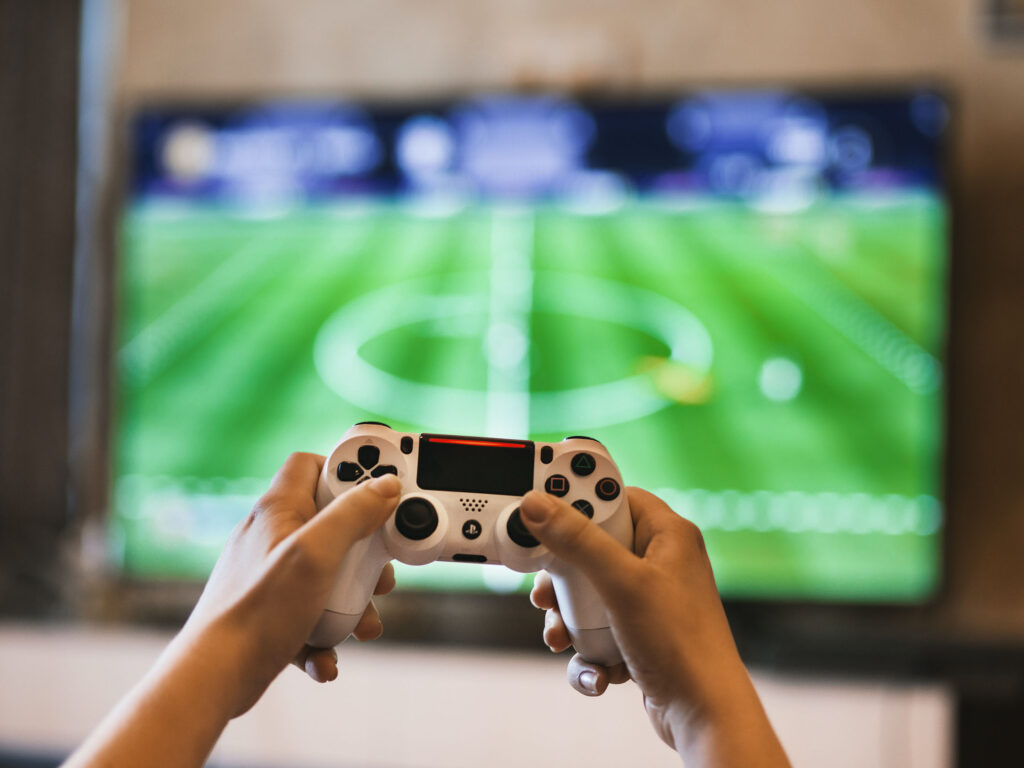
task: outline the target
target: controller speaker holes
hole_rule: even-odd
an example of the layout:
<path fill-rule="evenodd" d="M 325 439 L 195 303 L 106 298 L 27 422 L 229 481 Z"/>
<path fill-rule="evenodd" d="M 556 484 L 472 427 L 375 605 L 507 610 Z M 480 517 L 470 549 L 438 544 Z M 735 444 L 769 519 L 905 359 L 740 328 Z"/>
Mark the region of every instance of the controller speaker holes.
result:
<path fill-rule="evenodd" d="M 460 503 L 465 511 L 472 514 L 482 512 L 490 501 L 486 499 L 467 497 L 469 498 L 459 498 Z"/>

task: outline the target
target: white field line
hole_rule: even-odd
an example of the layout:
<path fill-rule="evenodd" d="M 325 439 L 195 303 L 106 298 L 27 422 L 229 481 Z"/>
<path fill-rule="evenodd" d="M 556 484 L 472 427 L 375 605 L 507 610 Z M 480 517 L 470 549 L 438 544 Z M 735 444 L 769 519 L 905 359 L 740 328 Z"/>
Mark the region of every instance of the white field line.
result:
<path fill-rule="evenodd" d="M 761 263 L 761 274 L 774 280 L 871 359 L 915 394 L 929 394 L 937 390 L 940 383 L 941 367 L 937 358 L 912 339 L 883 314 L 829 270 L 820 265 L 812 247 L 801 237 L 794 242 L 797 262 L 804 269 L 785 280 L 774 268 L 773 262 Z M 736 262 L 742 259 L 743 250 L 728 248 L 724 251 Z M 737 233 L 733 230 L 730 241 L 736 242 Z M 815 280 L 808 279 L 813 268 Z M 747 259 L 743 263 L 753 265 L 754 261 Z"/>
<path fill-rule="evenodd" d="M 706 531 L 878 535 L 933 535 L 942 528 L 942 506 L 939 500 L 928 494 L 917 495 L 787 491 L 750 491 L 660 488 L 653 491 L 676 511 Z M 119 517 L 170 525 L 187 517 L 191 526 L 227 526 L 222 530 L 206 531 L 211 539 L 221 540 L 267 486 L 270 478 L 208 478 L 128 475 L 118 481 Z M 202 515 L 193 500 L 201 500 L 207 505 Z M 222 513 L 214 521 L 208 513 L 215 508 Z"/>
<path fill-rule="evenodd" d="M 662 488 L 654 491 L 678 513 L 705 530 L 832 534 L 933 535 L 940 529 L 942 524 L 942 510 L 940 502 L 931 495 L 910 496 L 894 494 L 876 495 L 861 493 L 752 491 L 744 492 L 734 490 L 714 491 L 691 489 Z"/>
<path fill-rule="evenodd" d="M 483 342 L 488 368 L 486 414 L 486 435 L 496 437 L 527 437 L 530 429 L 530 318 L 532 309 L 533 275 L 532 267 L 534 228 L 533 214 L 526 210 L 499 210 L 495 211 L 492 221 L 491 252 L 492 259 L 488 313 L 488 324 Z"/>
<path fill-rule="evenodd" d="M 872 305 L 866 301 L 828 270 L 819 270 L 829 279 L 825 287 L 800 279 L 796 282 L 784 279 L 775 271 L 773 262 L 761 264 L 760 273 L 776 282 L 886 371 L 916 394 L 930 394 L 938 388 L 941 378 L 941 367 L 937 358 L 908 336 Z M 736 231 L 732 229 L 726 242 L 717 249 L 733 262 L 752 271 L 758 267 L 747 252 L 747 242 L 741 241 Z M 666 227 L 658 226 L 657 235 L 672 247 L 673 239 Z M 801 250 L 800 258 L 813 259 L 806 251 L 807 245 L 801 240 L 798 244 Z M 708 238 L 713 244 L 718 245 L 717 238 Z"/>
<path fill-rule="evenodd" d="M 937 358 L 911 338 L 878 309 L 862 297 L 829 269 L 821 264 L 817 256 L 818 248 L 801 235 L 793 243 L 805 268 L 796 281 L 782 279 L 768 267 L 763 270 L 837 331 L 915 394 L 930 394 L 938 389 L 941 377 L 941 367 Z M 855 262 L 856 256 L 850 244 L 843 246 L 843 258 Z M 807 279 L 812 268 L 816 273 L 813 281 Z"/>
<path fill-rule="evenodd" d="M 783 280 L 773 275 L 781 285 L 915 394 L 933 393 L 939 386 L 941 373 L 938 359 L 912 339 L 880 312 L 827 270 L 820 270 L 828 278 L 830 289 L 810 284 L 802 278 L 795 280 Z"/>

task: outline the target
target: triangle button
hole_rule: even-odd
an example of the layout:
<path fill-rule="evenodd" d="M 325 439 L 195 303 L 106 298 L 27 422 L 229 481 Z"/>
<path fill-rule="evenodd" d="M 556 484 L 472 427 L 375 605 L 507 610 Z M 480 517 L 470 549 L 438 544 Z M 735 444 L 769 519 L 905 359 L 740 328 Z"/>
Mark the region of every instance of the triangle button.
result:
<path fill-rule="evenodd" d="M 578 453 L 571 459 L 571 467 L 573 472 L 577 475 L 582 476 L 586 476 L 592 473 L 596 467 L 596 462 L 593 456 L 588 453 Z"/>

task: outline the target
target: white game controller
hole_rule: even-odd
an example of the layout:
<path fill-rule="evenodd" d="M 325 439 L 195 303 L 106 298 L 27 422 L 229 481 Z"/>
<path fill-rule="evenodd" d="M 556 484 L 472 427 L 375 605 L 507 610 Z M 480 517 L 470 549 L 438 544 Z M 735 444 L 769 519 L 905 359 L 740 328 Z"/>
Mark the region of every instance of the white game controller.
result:
<path fill-rule="evenodd" d="M 557 559 L 531 536 L 520 518 L 520 498 L 532 489 L 564 498 L 631 551 L 634 533 L 626 495 L 618 469 L 602 443 L 587 437 L 569 437 L 559 443 L 397 432 L 378 422 L 364 422 L 351 427 L 328 457 L 318 483 L 316 501 L 318 510 L 355 485 L 390 472 L 400 478 L 403 490 L 396 510 L 381 529 L 356 543 L 343 561 L 323 614 L 307 642 L 314 647 L 333 647 L 350 635 L 365 610 L 384 566 L 393 559 L 416 566 L 439 560 L 500 564 L 525 574 L 545 569 L 551 574 L 559 608 L 576 650 L 587 660 L 609 666 L 621 661 L 604 603 L 585 576 Z"/>

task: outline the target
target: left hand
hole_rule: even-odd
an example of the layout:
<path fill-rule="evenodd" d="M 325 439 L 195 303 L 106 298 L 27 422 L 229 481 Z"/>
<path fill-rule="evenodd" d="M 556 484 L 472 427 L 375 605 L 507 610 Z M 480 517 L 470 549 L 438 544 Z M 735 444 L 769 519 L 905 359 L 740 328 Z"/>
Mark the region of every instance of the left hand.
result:
<path fill-rule="evenodd" d="M 339 567 L 352 545 L 377 530 L 393 512 L 400 495 L 400 481 L 390 474 L 350 489 L 317 513 L 314 494 L 325 457 L 297 453 L 288 458 L 249 515 L 233 531 L 182 634 L 198 637 L 208 634 L 235 639 L 237 646 L 232 649 L 240 655 L 235 716 L 248 710 L 289 661 L 304 669 L 315 681 L 324 682 L 337 678 L 337 657 L 333 649 L 314 649 L 304 643 L 321 616 Z M 379 615 L 372 601 L 353 633 L 360 641 L 376 638 L 383 632 Z M 386 565 L 373 594 L 385 594 L 395 587 L 393 567 Z"/>

